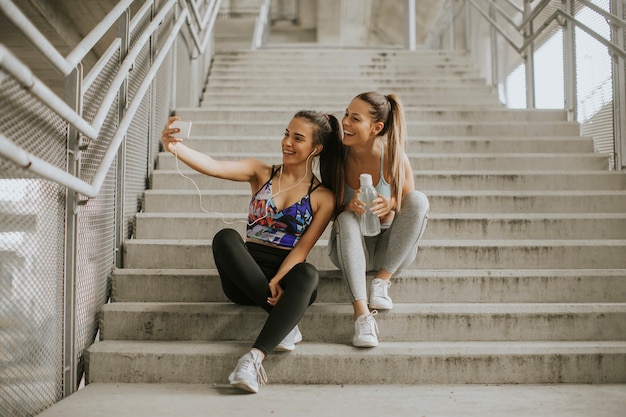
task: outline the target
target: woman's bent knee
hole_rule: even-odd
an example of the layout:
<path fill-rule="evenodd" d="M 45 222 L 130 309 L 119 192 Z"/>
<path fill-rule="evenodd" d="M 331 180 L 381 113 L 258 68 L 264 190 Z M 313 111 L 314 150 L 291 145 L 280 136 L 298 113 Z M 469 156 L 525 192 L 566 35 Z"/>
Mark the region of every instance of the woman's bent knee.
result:
<path fill-rule="evenodd" d="M 414 190 L 409 192 L 403 197 L 402 201 L 402 205 L 403 209 L 406 206 L 414 208 L 417 212 L 426 213 L 429 211 L 429 201 L 427 196 L 421 191 Z"/>
<path fill-rule="evenodd" d="M 293 267 L 292 272 L 297 278 L 297 282 L 310 291 L 314 291 L 318 287 L 319 283 L 319 273 L 317 269 L 311 264 L 306 262 L 301 263 L 297 264 Z"/>

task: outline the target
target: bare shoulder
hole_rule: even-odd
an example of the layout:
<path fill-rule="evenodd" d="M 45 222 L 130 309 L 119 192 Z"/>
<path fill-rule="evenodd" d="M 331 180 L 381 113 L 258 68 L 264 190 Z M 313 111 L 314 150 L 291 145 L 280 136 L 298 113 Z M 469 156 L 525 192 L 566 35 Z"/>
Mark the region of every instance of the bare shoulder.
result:
<path fill-rule="evenodd" d="M 334 193 L 329 189 L 322 185 L 315 189 L 311 195 L 315 200 L 314 200 L 318 208 L 323 206 L 327 206 L 332 208 L 334 204 Z"/>

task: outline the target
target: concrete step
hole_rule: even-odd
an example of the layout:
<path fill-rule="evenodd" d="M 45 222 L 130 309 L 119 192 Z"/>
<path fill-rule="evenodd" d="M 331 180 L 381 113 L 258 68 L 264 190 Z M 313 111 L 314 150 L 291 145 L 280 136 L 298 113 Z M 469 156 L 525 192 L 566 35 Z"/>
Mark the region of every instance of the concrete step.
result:
<path fill-rule="evenodd" d="M 461 66 L 474 67 L 469 57 L 465 56 L 438 55 L 413 52 L 409 54 L 395 53 L 384 56 L 378 52 L 356 51 L 341 53 L 336 53 L 320 51 L 308 51 L 300 53 L 296 50 L 282 51 L 268 49 L 260 53 L 252 51 L 248 53 L 232 54 L 219 53 L 213 57 L 214 63 L 237 63 L 246 65 L 257 64 L 270 64 L 283 63 L 287 65 L 335 65 L 344 64 L 346 60 L 350 60 L 351 66 L 365 64 L 392 65 L 402 65 Z"/>
<path fill-rule="evenodd" d="M 299 44 L 294 44 L 282 47 L 269 46 L 261 50 L 241 51 L 234 51 L 230 53 L 222 53 L 218 55 L 221 57 L 237 57 L 258 55 L 269 56 L 286 55 L 291 57 L 315 55 L 316 56 L 337 56 L 341 57 L 356 56 L 370 56 L 380 58 L 401 58 L 406 56 L 433 57 L 440 57 L 446 59 L 467 59 L 469 55 L 468 51 L 458 50 L 428 49 L 409 50 L 398 47 L 389 46 L 377 47 L 353 47 L 347 46 L 340 48 L 326 48 L 319 45 L 304 50 Z"/>
<path fill-rule="evenodd" d="M 565 111 L 559 110 L 496 109 L 492 110 L 468 110 L 441 108 L 422 108 L 410 107 L 405 109 L 406 118 L 410 121 L 469 121 L 473 122 L 492 121 L 566 121 Z M 295 113 L 294 108 L 269 108 L 243 106 L 239 107 L 209 109 L 195 108 L 177 108 L 175 113 L 184 120 L 189 120 L 195 122 L 237 122 L 245 120 L 249 123 L 253 121 L 273 121 L 285 123 L 289 121 Z"/>
<path fill-rule="evenodd" d="M 247 53 L 241 53 L 237 55 L 220 53 L 214 55 L 213 64 L 233 64 L 245 66 L 257 65 L 261 66 L 274 65 L 284 65 L 290 67 L 319 67 L 352 68 L 363 65 L 377 65 L 391 67 L 395 66 L 412 68 L 422 66 L 435 68 L 440 67 L 463 67 L 476 68 L 470 57 L 457 57 L 430 55 L 417 53 L 388 55 L 384 56 L 366 51 L 342 54 L 325 53 L 319 50 L 315 51 L 309 50 L 300 54 L 289 51 L 283 52 L 269 49 L 258 53 L 254 51 Z M 350 65 L 345 65 L 348 59 Z"/>
<path fill-rule="evenodd" d="M 496 303 L 447 304 L 437 303 L 426 304 L 394 303 L 393 310 L 379 311 L 376 320 L 380 332 L 379 342 L 460 341 L 501 341 L 516 340 L 523 341 L 626 340 L 626 303 L 569 304 L 563 303 Z M 117 302 L 103 305 L 101 313 L 100 340 L 139 340 L 254 341 L 266 318 L 257 306 L 242 306 L 231 303 L 152 303 L 148 302 L 128 303 Z M 353 310 L 348 298 L 341 304 L 315 303 L 308 308 L 299 325 L 308 342 L 350 343 L 354 332 Z"/>
<path fill-rule="evenodd" d="M 13 208 L 2 207 L 0 210 L 0 231 L 5 232 L 33 232 L 36 230 L 37 222 L 37 214 L 26 212 Z"/>
<path fill-rule="evenodd" d="M 264 364 L 271 384 L 475 384 L 586 383 L 611 383 L 626 382 L 626 341 L 531 342 L 510 342 L 386 342 L 373 349 L 358 349 L 346 344 L 300 343 L 295 352 L 269 355 Z M 120 383 L 226 383 L 239 357 L 249 349 L 249 343 L 239 342 L 173 341 L 169 342 L 139 341 L 104 341 L 93 345 L 85 352 L 88 366 L 87 383 L 115 382 Z"/>
<path fill-rule="evenodd" d="M 429 216 L 424 238 L 451 239 L 607 239 L 626 239 L 626 213 L 576 214 L 561 213 L 549 214 L 442 214 L 434 213 Z M 214 236 L 219 230 L 228 227 L 244 232 L 246 213 L 231 213 L 223 215 L 200 213 L 138 213 L 135 218 L 135 237 L 139 239 L 202 239 Z M 329 227 L 322 237 L 328 239 L 330 232 Z"/>
<path fill-rule="evenodd" d="M 491 415 L 503 416 L 530 415 L 537 417 L 613 417 L 621 415 L 626 399 L 626 391 L 623 384 L 583 384 L 469 385 L 402 385 L 391 382 L 368 385 L 287 385 L 270 383 L 263 388 L 260 395 L 247 396 L 244 401 L 236 388 L 226 385 L 227 380 L 213 385 L 204 384 L 92 383 L 43 412 L 37 417 L 84 417 L 84 411 L 97 404 L 98 416 L 134 417 L 183 415 L 187 417 L 205 417 L 208 409 L 213 416 L 234 417 L 245 415 L 314 417 L 336 415 L 356 415 L 364 417 L 377 417 L 392 412 L 397 416 L 411 416 L 417 409 L 424 416 L 460 416 L 473 417 Z"/>
<path fill-rule="evenodd" d="M 570 136 L 574 139 L 580 139 L 580 127 L 577 122 L 559 121 L 537 122 L 530 123 L 526 121 L 480 122 L 461 121 L 457 122 L 449 121 L 410 121 L 406 122 L 409 140 L 418 139 L 423 136 L 434 137 L 451 136 L 455 137 L 466 136 L 504 137 L 511 136 L 519 137 L 539 135 L 543 137 L 557 136 L 562 137 Z M 226 122 L 196 122 L 192 124 L 192 137 L 217 136 L 245 137 L 250 136 L 265 136 L 271 138 L 281 138 L 284 131 L 289 122 L 289 118 L 284 121 L 278 122 L 271 121 L 251 123 L 245 120 Z"/>
<path fill-rule="evenodd" d="M 559 191 L 555 190 L 543 191 L 499 191 L 495 190 L 475 191 L 439 191 L 433 190 L 428 193 L 432 213 L 578 213 L 626 213 L 626 191 Z M 203 190 L 200 194 L 195 190 L 145 190 L 144 195 L 144 212 L 199 213 L 203 208 L 208 211 L 221 213 L 240 212 L 247 207 L 251 197 L 250 190 Z"/>
<path fill-rule="evenodd" d="M 412 138 L 405 144 L 407 153 L 448 153 L 452 154 L 459 153 L 541 153 L 545 154 L 562 153 L 593 153 L 593 138 L 573 136 L 476 136 L 421 136 L 417 138 Z M 225 152 L 239 152 L 243 150 L 258 149 L 280 152 L 282 138 L 274 133 L 271 137 L 261 136 L 242 135 L 235 138 L 224 135 L 196 136 L 192 124 L 191 138 L 184 142 L 194 149 L 204 153 Z"/>
<path fill-rule="evenodd" d="M 428 73 L 452 73 L 465 74 L 470 73 L 478 75 L 478 71 L 475 66 L 466 62 L 449 63 L 430 60 L 423 62 L 419 60 L 400 62 L 378 62 L 368 59 L 355 62 L 344 72 L 387 70 L 392 79 L 396 75 L 410 75 Z M 222 60 L 217 57 L 212 64 L 212 68 L 223 69 L 239 68 L 248 70 L 257 67 L 262 68 L 267 71 L 273 69 L 285 71 L 289 70 L 292 74 L 296 71 L 334 74 L 341 71 L 342 64 L 332 60 L 322 60 L 310 61 L 305 64 L 302 60 L 291 60 L 287 61 L 278 59 L 270 60 L 234 60 L 230 61 Z"/>
<path fill-rule="evenodd" d="M 259 106 L 268 105 L 268 96 L 273 101 L 280 102 L 281 106 L 288 106 L 295 110 L 311 108 L 327 112 L 343 111 L 351 99 L 362 91 L 357 90 L 339 94 L 328 93 L 323 95 L 313 91 L 304 91 L 296 95 L 274 91 L 254 94 L 243 91 L 236 93 L 221 93 L 207 92 L 203 94 L 201 108 L 227 107 L 244 105 L 253 106 Z M 503 108 L 503 106 L 494 94 L 473 95 L 469 97 L 463 94 L 447 95 L 434 94 L 417 96 L 407 95 L 401 98 L 403 104 L 409 106 L 429 106 L 433 107 L 448 106 L 457 106 L 461 108 L 473 108 L 474 106 L 482 108 L 486 106 Z"/>
<path fill-rule="evenodd" d="M 470 85 L 454 82 L 454 80 L 445 80 L 439 83 L 433 83 L 426 85 L 421 85 L 412 83 L 406 84 L 389 85 L 363 81 L 352 85 L 338 85 L 334 87 L 335 94 L 342 94 L 351 99 L 356 92 L 371 91 L 392 91 L 402 98 L 411 95 L 418 97 L 440 95 L 459 97 L 469 96 L 470 101 L 475 96 L 492 96 L 494 92 L 493 87 L 482 85 Z M 236 94 L 245 91 L 251 95 L 273 94 L 279 89 L 282 94 L 312 94 L 319 90 L 319 86 L 311 85 L 304 86 L 295 84 L 282 85 L 282 80 L 274 80 L 268 79 L 264 84 L 253 84 L 239 83 L 235 85 L 214 85 L 210 83 L 205 87 L 204 97 L 213 94 Z"/>
<path fill-rule="evenodd" d="M 417 259 L 406 269 L 540 269 L 561 268 L 604 269 L 617 269 L 626 268 L 626 240 L 613 239 L 551 240 L 514 240 L 510 239 L 494 240 L 434 240 L 426 239 L 421 241 Z M 212 251 L 212 241 L 208 239 L 132 239 L 125 242 L 123 248 L 124 268 L 206 269 L 215 267 Z M 320 239 L 309 254 L 307 260 L 319 269 L 335 269 L 328 255 L 327 240 Z"/>
<path fill-rule="evenodd" d="M 395 303 L 622 303 L 626 302 L 626 289 L 623 284 L 626 279 L 626 269 L 549 269 L 543 270 L 465 269 L 461 270 L 406 270 L 393 277 L 390 293 Z M 140 269 L 118 268 L 112 272 L 111 302 L 227 302 L 216 269 Z M 321 270 L 317 303 L 345 303 L 349 297 L 345 282 L 338 270 Z"/>
<path fill-rule="evenodd" d="M 442 66 L 435 69 L 428 66 L 391 66 L 372 64 L 365 64 L 347 68 L 332 66 L 317 67 L 309 66 L 304 67 L 300 66 L 272 65 L 241 65 L 229 63 L 211 65 L 210 76 L 215 75 L 223 76 L 227 75 L 244 77 L 251 76 L 265 76 L 272 77 L 279 76 L 292 77 L 295 73 L 301 76 L 304 81 L 310 77 L 315 78 L 323 77 L 324 75 L 341 78 L 350 77 L 384 77 L 390 79 L 409 77 L 433 77 L 480 78 L 484 79 L 476 69 L 469 67 L 452 67 Z"/>
<path fill-rule="evenodd" d="M 555 190 L 611 190 L 622 191 L 626 190 L 626 175 L 608 171 L 466 171 L 444 171 L 414 170 L 416 187 L 422 191 L 437 190 L 459 191 L 466 190 L 500 190 L 504 191 Z M 153 171 L 151 178 L 151 188 L 155 190 L 195 190 L 194 181 L 200 189 L 222 190 L 226 189 L 237 190 L 250 190 L 250 184 L 221 180 L 188 169 L 179 164 L 181 170 L 187 178 L 183 177 L 176 169 L 160 169 Z"/>
<path fill-rule="evenodd" d="M 374 74 L 367 76 L 361 76 L 357 79 L 353 76 L 337 76 L 330 78 L 321 74 L 307 78 L 304 83 L 300 73 L 289 76 L 282 74 L 272 74 L 256 75 L 252 74 L 244 79 L 230 73 L 217 73 L 211 75 L 207 86 L 212 87 L 244 86 L 253 87 L 268 84 L 283 87 L 330 88 L 349 88 L 357 90 L 369 86 L 375 85 L 394 92 L 397 88 L 402 88 L 408 85 L 416 87 L 423 87 L 438 86 L 445 87 L 460 86 L 486 87 L 485 79 L 477 76 L 467 77 L 433 75 L 432 77 L 414 76 L 397 77 L 393 80 L 382 75 L 378 76 Z"/>
<path fill-rule="evenodd" d="M 606 171 L 609 163 L 609 155 L 590 153 L 577 154 L 573 153 L 559 154 L 554 154 L 531 153 L 527 154 L 515 153 L 489 153 L 481 154 L 477 153 L 467 154 L 463 153 L 447 154 L 428 154 L 412 153 L 408 155 L 412 168 L 419 170 L 449 171 L 453 170 L 470 171 L 475 170 L 479 171 L 542 170 L 593 170 Z M 237 160 L 248 157 L 254 157 L 274 165 L 282 164 L 282 157 L 278 150 L 278 153 L 244 153 L 240 152 L 228 153 L 211 153 L 212 158 L 224 160 Z M 177 161 L 174 155 L 169 153 L 159 153 L 157 162 L 159 169 L 177 170 Z M 178 162 L 178 168 L 183 172 L 188 171 L 184 163 Z"/>

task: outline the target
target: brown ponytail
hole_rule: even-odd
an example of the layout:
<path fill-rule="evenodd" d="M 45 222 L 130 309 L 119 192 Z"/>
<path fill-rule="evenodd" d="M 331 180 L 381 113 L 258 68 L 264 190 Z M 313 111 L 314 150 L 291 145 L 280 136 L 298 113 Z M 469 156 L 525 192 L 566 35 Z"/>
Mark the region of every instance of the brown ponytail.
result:
<path fill-rule="evenodd" d="M 404 185 L 404 156 L 407 131 L 403 105 L 398 96 L 394 94 L 384 95 L 378 92 L 373 91 L 362 93 L 355 97 L 369 104 L 370 106 L 370 114 L 375 122 L 383 122 L 384 126 L 378 136 L 386 136 L 388 147 L 387 159 L 391 178 L 391 193 L 396 201 L 396 210 L 401 211 L 402 192 Z"/>
<path fill-rule="evenodd" d="M 294 117 L 305 119 L 315 126 L 313 137 L 314 144 L 323 146 L 322 150 L 319 155 L 319 167 L 322 184 L 333 192 L 335 201 L 334 218 L 341 212 L 343 204 L 345 178 L 344 175 L 345 170 L 344 168 L 346 149 L 342 142 L 343 136 L 341 125 L 337 118 L 331 114 L 327 114 L 315 111 L 303 110 L 296 113 Z"/>

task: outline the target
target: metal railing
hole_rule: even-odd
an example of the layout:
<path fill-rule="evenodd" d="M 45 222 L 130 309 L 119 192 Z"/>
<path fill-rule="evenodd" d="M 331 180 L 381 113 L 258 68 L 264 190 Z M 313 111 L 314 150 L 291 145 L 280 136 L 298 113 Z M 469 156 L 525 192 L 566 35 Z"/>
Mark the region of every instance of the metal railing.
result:
<path fill-rule="evenodd" d="M 256 19 L 255 26 L 252 43 L 252 49 L 258 49 L 262 47 L 267 41 L 269 36 L 271 19 L 271 8 L 272 0 L 264 0 L 260 8 L 259 14 Z"/>
<path fill-rule="evenodd" d="M 11 0 L 0 0 L 0 11 L 21 36 L 30 42 L 41 60 L 49 63 L 62 82 L 62 94 L 48 85 L 0 38 L 0 341 L 3 350 L 0 356 L 0 416 L 33 416 L 77 389 L 84 371 L 84 351 L 97 338 L 99 309 L 108 299 L 112 270 L 122 262 L 122 242 L 134 234 L 133 218 L 141 206 L 141 199 L 159 150 L 160 131 L 173 108 L 198 105 L 211 62 L 213 29 L 222 0 L 146 0 L 133 9 L 133 0 L 120 0 L 65 57 Z M 112 33 L 116 34 L 87 74 L 83 74 L 85 58 Z"/>
<path fill-rule="evenodd" d="M 559 70 L 563 77 L 563 108 L 567 111 L 569 120 L 580 121 L 582 133 L 593 136 L 596 150 L 610 154 L 613 169 L 621 170 L 626 168 L 626 73 L 624 64 L 626 57 L 625 37 L 626 21 L 626 5 L 624 0 L 548 0 L 515 2 L 511 0 L 445 0 L 426 41 L 427 48 L 462 48 L 469 51 L 487 79 L 502 91 L 504 83 L 516 67 L 524 67 L 525 108 L 536 108 L 537 52 L 555 33 L 563 37 L 562 55 L 563 59 L 562 66 Z M 605 70 L 611 73 L 610 88 L 612 92 L 610 102 L 583 115 L 579 108 L 583 99 L 579 95 L 581 80 L 577 75 L 580 63 L 576 56 L 589 53 L 577 46 L 577 39 L 587 37 L 595 42 L 594 48 L 606 48 L 608 58 Z M 584 21 L 581 15 L 586 12 L 594 14 L 595 27 Z M 605 25 L 610 28 L 608 36 L 596 29 Z"/>

